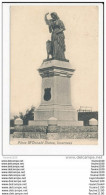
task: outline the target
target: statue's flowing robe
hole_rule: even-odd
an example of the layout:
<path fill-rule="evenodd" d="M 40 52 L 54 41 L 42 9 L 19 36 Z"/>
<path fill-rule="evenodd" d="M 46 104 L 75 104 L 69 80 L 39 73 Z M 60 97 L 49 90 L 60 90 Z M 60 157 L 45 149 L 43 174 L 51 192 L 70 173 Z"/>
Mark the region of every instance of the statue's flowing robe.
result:
<path fill-rule="evenodd" d="M 65 29 L 63 22 L 59 19 L 55 20 L 57 21 L 50 20 L 49 23 L 50 21 L 49 25 L 49 29 L 51 32 L 52 33 L 51 38 L 52 43 L 53 57 L 54 59 L 63 60 L 65 59 L 65 54 L 64 56 L 65 48 L 65 37 L 63 32 Z"/>

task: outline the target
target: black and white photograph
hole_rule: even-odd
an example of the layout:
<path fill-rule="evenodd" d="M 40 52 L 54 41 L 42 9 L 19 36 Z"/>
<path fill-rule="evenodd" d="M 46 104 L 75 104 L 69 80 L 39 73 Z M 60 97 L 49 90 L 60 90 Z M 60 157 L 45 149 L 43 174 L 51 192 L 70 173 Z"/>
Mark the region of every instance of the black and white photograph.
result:
<path fill-rule="evenodd" d="M 10 47 L 11 54 L 10 77 L 11 81 L 10 86 L 10 144 L 28 144 L 32 142 L 36 144 L 83 144 L 87 145 L 94 144 L 98 144 L 98 94 L 99 48 L 99 10 L 98 6 L 45 6 L 10 6 L 10 34 L 11 38 Z"/>
<path fill-rule="evenodd" d="M 3 11 L 3 66 L 3 98 L 3 108 L 4 112 L 3 131 L 3 149 L 4 153 L 32 154 L 64 154 L 68 153 L 75 154 L 101 154 L 103 151 L 103 141 L 104 137 L 103 122 L 103 44 L 103 4 L 95 3 L 51 3 L 47 2 L 41 3 L 26 3 L 15 3 L 5 4 Z"/>
<path fill-rule="evenodd" d="M 1 141 L 0 152 L 1 172 L 1 181 L 0 190 L 2 195 L 23 195 L 40 195 L 44 194 L 49 195 L 59 194 L 78 195 L 78 194 L 85 195 L 105 195 L 105 140 L 106 136 L 105 131 L 105 78 L 104 49 L 105 42 L 104 39 L 105 34 L 104 31 L 104 8 L 106 8 L 104 1 L 76 2 L 56 2 L 55 0 L 42 2 L 32 1 L 31 2 L 25 1 L 18 2 L 17 0 L 11 1 L 7 0 L 1 4 L 2 31 L 1 42 L 2 58 L 1 69 L 1 129 L 0 133 Z"/>

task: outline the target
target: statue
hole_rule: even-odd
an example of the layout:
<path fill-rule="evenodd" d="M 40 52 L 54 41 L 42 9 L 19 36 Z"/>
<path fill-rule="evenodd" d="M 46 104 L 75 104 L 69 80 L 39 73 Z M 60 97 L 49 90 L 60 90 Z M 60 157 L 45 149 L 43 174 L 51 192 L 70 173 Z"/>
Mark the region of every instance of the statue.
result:
<path fill-rule="evenodd" d="M 64 55 L 65 49 L 65 38 L 64 33 L 65 27 L 63 23 L 59 18 L 57 14 L 58 13 L 52 12 L 51 15 L 51 19 L 49 19 L 48 21 L 47 16 L 49 13 L 46 13 L 45 16 L 45 21 L 46 23 L 49 27 L 49 31 L 51 34 L 51 42 L 49 39 L 46 43 L 47 55 L 47 59 L 49 59 L 49 55 L 53 56 L 52 57 L 52 59 L 62 60 L 66 60 L 65 57 L 65 53 Z"/>

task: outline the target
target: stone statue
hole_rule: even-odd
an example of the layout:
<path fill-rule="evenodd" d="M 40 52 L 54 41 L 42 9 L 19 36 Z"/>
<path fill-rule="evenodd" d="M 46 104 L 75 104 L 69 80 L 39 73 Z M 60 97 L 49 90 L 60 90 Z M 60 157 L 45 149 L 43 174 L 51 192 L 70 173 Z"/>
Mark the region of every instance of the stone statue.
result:
<path fill-rule="evenodd" d="M 47 19 L 47 15 L 50 13 L 46 13 L 45 16 L 45 21 L 46 23 L 49 27 L 49 31 L 51 34 L 51 42 L 49 39 L 46 43 L 47 53 L 48 54 L 47 59 L 49 59 L 49 55 L 53 56 L 52 57 L 52 59 L 63 60 L 65 60 L 65 53 L 64 55 L 65 49 L 65 38 L 64 33 L 65 27 L 63 23 L 59 18 L 57 14 L 58 13 L 52 12 L 51 15 L 51 19 Z"/>

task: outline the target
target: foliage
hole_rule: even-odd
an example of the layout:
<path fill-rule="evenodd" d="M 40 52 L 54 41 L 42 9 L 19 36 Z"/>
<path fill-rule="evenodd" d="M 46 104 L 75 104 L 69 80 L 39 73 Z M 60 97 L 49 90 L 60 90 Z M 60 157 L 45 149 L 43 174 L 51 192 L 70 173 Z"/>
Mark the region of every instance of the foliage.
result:
<path fill-rule="evenodd" d="M 16 115 L 14 116 L 14 120 L 20 117 Z"/>
<path fill-rule="evenodd" d="M 28 121 L 30 120 L 34 120 L 34 113 L 35 107 L 33 106 L 31 106 L 31 108 L 26 110 L 26 113 L 24 114 L 21 112 L 20 111 L 19 116 L 23 121 L 23 125 L 28 125 Z"/>

